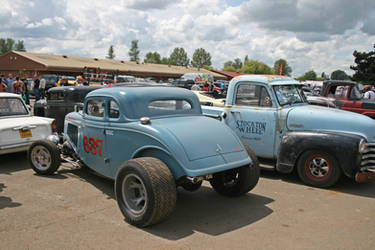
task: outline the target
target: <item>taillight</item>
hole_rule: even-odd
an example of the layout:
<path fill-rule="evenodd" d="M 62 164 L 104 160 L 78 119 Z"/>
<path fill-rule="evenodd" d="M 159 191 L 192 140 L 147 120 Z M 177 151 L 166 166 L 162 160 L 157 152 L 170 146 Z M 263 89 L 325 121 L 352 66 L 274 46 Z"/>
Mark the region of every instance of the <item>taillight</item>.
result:
<path fill-rule="evenodd" d="M 56 126 L 54 120 L 51 124 L 51 128 L 53 133 L 56 133 L 57 131 Z"/>

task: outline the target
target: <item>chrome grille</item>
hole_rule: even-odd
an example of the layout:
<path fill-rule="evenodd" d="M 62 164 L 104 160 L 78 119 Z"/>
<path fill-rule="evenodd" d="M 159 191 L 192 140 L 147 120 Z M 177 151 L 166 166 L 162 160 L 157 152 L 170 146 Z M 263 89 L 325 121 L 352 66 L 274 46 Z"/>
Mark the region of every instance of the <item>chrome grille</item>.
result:
<path fill-rule="evenodd" d="M 364 152 L 362 153 L 361 166 L 361 170 L 374 169 L 375 169 L 375 143 L 366 143 L 366 148 Z"/>

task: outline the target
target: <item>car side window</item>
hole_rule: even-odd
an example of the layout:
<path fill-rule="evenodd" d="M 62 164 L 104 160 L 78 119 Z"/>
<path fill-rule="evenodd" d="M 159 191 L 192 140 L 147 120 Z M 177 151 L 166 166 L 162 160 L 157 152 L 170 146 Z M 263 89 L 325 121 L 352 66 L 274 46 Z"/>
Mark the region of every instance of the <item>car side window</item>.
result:
<path fill-rule="evenodd" d="M 237 90 L 235 105 L 253 106 L 270 107 L 272 106 L 272 102 L 267 91 L 265 87 L 257 85 L 252 85 L 244 84 L 239 86 Z"/>
<path fill-rule="evenodd" d="M 108 115 L 109 113 L 109 118 L 119 118 L 120 114 L 120 112 L 119 108 L 117 104 L 114 100 L 110 100 L 108 104 L 108 108 L 109 110 Z"/>
<path fill-rule="evenodd" d="M 104 117 L 104 100 L 96 99 L 90 99 L 92 100 L 88 100 L 86 109 L 86 113 L 91 116 L 100 117 Z"/>
<path fill-rule="evenodd" d="M 347 95 L 347 91 L 348 93 L 349 86 L 338 86 L 336 89 L 334 96 L 334 97 L 339 98 L 345 98 Z"/>

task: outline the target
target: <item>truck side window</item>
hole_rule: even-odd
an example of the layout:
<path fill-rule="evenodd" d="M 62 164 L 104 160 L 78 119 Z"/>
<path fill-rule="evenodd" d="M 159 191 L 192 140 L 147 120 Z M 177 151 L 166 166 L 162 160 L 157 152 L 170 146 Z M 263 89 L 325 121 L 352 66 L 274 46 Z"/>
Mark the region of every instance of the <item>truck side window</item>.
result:
<path fill-rule="evenodd" d="M 272 103 L 267 91 L 263 86 L 251 85 L 247 85 L 243 84 L 245 85 L 239 85 L 239 86 L 237 90 L 235 105 L 253 106 L 257 106 L 268 107 L 272 106 Z"/>
<path fill-rule="evenodd" d="M 92 100 L 88 100 L 86 109 L 86 113 L 91 116 L 100 117 L 104 117 L 104 100 L 90 99 Z"/>
<path fill-rule="evenodd" d="M 116 102 L 112 100 L 110 100 L 109 103 L 109 110 L 108 115 L 109 113 L 109 118 L 119 118 L 120 114 L 120 111 L 118 106 Z"/>

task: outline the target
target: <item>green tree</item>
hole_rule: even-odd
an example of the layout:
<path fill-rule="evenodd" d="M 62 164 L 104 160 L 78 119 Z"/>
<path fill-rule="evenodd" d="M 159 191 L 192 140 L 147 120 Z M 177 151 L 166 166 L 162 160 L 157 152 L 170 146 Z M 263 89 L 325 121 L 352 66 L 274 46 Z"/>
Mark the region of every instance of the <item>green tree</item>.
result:
<path fill-rule="evenodd" d="M 196 49 L 193 55 L 193 58 L 191 62 L 192 66 L 198 68 L 198 69 L 203 67 L 204 66 L 211 66 L 211 56 L 209 52 L 206 52 L 203 48 L 199 48 L 197 49 Z"/>
<path fill-rule="evenodd" d="M 139 56 L 140 50 L 138 48 L 138 40 L 135 40 L 131 41 L 131 47 L 128 53 L 129 57 L 130 57 L 130 61 L 139 62 Z"/>
<path fill-rule="evenodd" d="M 243 63 L 242 63 L 240 58 L 236 58 L 234 61 L 232 66 L 237 70 L 241 69 L 241 68 L 243 65 Z"/>
<path fill-rule="evenodd" d="M 245 61 L 241 69 L 240 68 L 240 72 L 244 73 L 255 74 L 273 74 L 273 72 L 271 68 L 269 66 L 262 62 L 254 60 L 248 60 L 246 61 Z"/>
<path fill-rule="evenodd" d="M 322 72 L 321 77 L 322 78 L 325 80 L 329 79 L 325 72 Z"/>
<path fill-rule="evenodd" d="M 344 71 L 340 70 L 336 70 L 332 72 L 331 75 L 331 80 L 349 80 L 350 78 Z"/>
<path fill-rule="evenodd" d="M 224 65 L 223 70 L 226 71 L 235 72 L 240 70 L 243 65 L 243 62 L 242 64 L 241 59 L 237 58 L 233 61 L 228 61 L 224 63 Z"/>
<path fill-rule="evenodd" d="M 356 65 L 352 66 L 350 66 L 351 69 L 355 71 L 355 72 L 352 78 L 355 81 L 362 82 L 360 83 L 367 84 L 374 84 L 375 80 L 375 50 L 368 52 L 359 52 L 355 50 L 353 53 L 354 58 L 355 57 L 354 61 Z M 375 48 L 375 43 L 373 47 Z"/>
<path fill-rule="evenodd" d="M 234 66 L 230 65 L 226 66 L 224 66 L 223 71 L 234 72 L 236 72 L 237 71 Z"/>
<path fill-rule="evenodd" d="M 107 56 L 106 58 L 109 59 L 114 59 L 115 57 L 113 45 L 110 45 Z"/>
<path fill-rule="evenodd" d="M 151 53 L 153 52 L 148 52 L 145 57 L 144 61 L 145 63 L 149 63 L 160 64 L 161 62 L 161 57 L 159 53 L 157 52 Z"/>
<path fill-rule="evenodd" d="M 311 80 L 315 80 L 317 79 L 317 75 L 316 75 L 315 71 L 311 70 L 307 72 L 302 76 L 298 78 L 297 79 L 297 80 L 302 81 Z"/>
<path fill-rule="evenodd" d="M 276 61 L 275 61 L 273 69 L 275 74 L 279 75 L 280 73 L 280 69 L 282 69 L 281 74 L 281 75 L 285 75 L 290 76 L 292 71 L 291 67 L 290 67 L 285 59 L 280 59 Z"/>
<path fill-rule="evenodd" d="M 169 62 L 171 65 L 184 66 L 188 66 L 190 61 L 187 55 L 187 54 L 183 48 L 175 48 L 171 54 L 169 58 Z"/>
<path fill-rule="evenodd" d="M 233 67 L 234 69 L 234 62 L 232 61 L 228 61 L 224 63 L 223 69 L 227 67 Z"/>
<path fill-rule="evenodd" d="M 2 55 L 14 49 L 15 42 L 14 40 L 10 38 L 6 38 L 6 39 L 1 38 L 0 41 L 0 55 Z"/>
<path fill-rule="evenodd" d="M 214 70 L 214 68 L 210 66 L 206 65 L 205 64 L 202 68 L 207 70 L 210 71 Z"/>
<path fill-rule="evenodd" d="M 22 40 L 18 40 L 14 47 L 14 50 L 19 51 L 25 52 L 26 50 L 24 46 L 24 41 Z"/>
<path fill-rule="evenodd" d="M 244 59 L 244 63 L 247 61 L 249 61 L 248 55 L 246 55 Z"/>
<path fill-rule="evenodd" d="M 164 56 L 161 60 L 161 64 L 163 64 L 170 65 L 170 61 L 169 58 L 165 57 Z"/>

